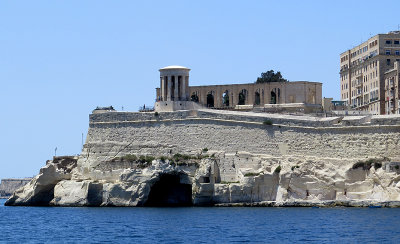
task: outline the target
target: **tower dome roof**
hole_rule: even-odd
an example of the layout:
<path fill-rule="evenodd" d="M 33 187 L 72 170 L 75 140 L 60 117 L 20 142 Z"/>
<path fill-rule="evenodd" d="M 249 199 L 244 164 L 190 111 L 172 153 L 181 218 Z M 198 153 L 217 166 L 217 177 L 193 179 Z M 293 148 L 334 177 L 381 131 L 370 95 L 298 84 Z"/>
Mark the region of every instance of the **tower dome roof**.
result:
<path fill-rule="evenodd" d="M 163 68 L 160 69 L 160 71 L 162 70 L 177 69 L 183 69 L 190 70 L 189 68 L 182 66 L 174 65 L 170 65 L 172 66 L 167 66 Z"/>

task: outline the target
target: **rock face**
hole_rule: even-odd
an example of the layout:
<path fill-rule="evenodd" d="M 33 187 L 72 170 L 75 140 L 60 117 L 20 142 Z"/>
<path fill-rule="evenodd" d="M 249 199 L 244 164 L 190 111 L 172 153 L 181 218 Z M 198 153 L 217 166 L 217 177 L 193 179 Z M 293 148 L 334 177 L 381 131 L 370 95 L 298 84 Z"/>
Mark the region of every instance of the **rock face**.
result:
<path fill-rule="evenodd" d="M 326 201 L 370 201 L 374 202 L 400 201 L 400 172 L 390 161 L 382 162 L 382 166 L 377 169 L 373 166 L 365 168 L 361 166 L 353 169 L 354 164 L 343 164 L 337 167 L 340 162 L 332 162 L 328 163 L 317 160 L 285 158 L 254 157 L 250 160 L 259 160 L 258 164 L 252 164 L 250 168 L 243 168 L 236 166 L 236 181 L 228 182 L 221 181 L 219 164 L 220 160 L 216 157 L 174 161 L 174 159 L 155 159 L 143 166 L 139 161 L 129 163 L 124 161 L 112 162 L 120 165 L 118 169 L 97 173 L 105 175 L 103 180 L 96 179 L 84 177 L 78 173 L 78 157 L 53 158 L 31 182 L 18 190 L 14 194 L 5 205 L 101 206 L 171 206 L 206 205 L 229 203 L 253 203 L 269 201 L 290 205 L 303 201 L 305 205 L 311 202 L 317 204 Z M 245 161 L 244 164 L 251 164 L 247 154 L 238 153 L 234 157 Z"/>
<path fill-rule="evenodd" d="M 3 179 L 1 180 L 0 189 L 0 198 L 10 197 L 13 193 L 16 190 L 21 187 L 30 182 L 31 178 L 24 178 L 22 179 Z"/>
<path fill-rule="evenodd" d="M 36 176 L 27 184 L 23 187 L 16 190 L 12 196 L 7 200 L 6 205 L 39 205 L 47 206 L 53 198 L 54 194 L 54 186 L 62 180 L 70 179 L 72 169 L 76 167 L 77 158 L 73 157 L 59 157 L 54 159 L 51 161 L 47 161 L 46 166 L 40 169 L 40 173 Z"/>
<path fill-rule="evenodd" d="M 169 206 L 249 204 L 271 206 L 300 206 L 321 205 L 364 206 L 373 205 L 396 206 L 400 198 L 400 164 L 397 158 L 400 147 L 399 118 L 371 118 L 358 124 L 349 124 L 348 119 L 338 118 L 321 119 L 278 116 L 269 118 L 264 115 L 249 113 L 224 113 L 204 111 L 157 113 L 124 113 L 112 112 L 91 115 L 89 132 L 82 154 L 77 157 L 58 157 L 48 162 L 31 182 L 14 193 L 5 205 L 97 206 Z M 267 118 L 270 123 L 263 123 Z"/>

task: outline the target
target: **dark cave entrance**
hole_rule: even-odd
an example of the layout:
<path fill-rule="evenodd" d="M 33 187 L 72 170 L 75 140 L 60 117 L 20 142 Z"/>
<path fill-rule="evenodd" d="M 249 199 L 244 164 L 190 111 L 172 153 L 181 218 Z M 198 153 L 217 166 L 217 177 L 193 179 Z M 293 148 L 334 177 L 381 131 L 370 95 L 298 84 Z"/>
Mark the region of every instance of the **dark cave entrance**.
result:
<path fill-rule="evenodd" d="M 174 174 L 162 174 L 159 179 L 151 188 L 147 202 L 143 205 L 148 206 L 164 207 L 187 206 L 192 206 L 192 184 L 185 184 L 181 183 L 181 177 L 187 177 L 186 175 Z"/>

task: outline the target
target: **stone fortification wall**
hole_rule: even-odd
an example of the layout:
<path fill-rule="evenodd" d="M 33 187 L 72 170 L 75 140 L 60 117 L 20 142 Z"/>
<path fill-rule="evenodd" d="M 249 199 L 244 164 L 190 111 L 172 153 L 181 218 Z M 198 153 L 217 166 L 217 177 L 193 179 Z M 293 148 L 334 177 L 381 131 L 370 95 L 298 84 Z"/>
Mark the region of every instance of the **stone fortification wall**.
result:
<path fill-rule="evenodd" d="M 104 206 L 144 206 L 154 204 L 152 196 L 160 194 L 159 185 L 165 185 L 171 193 L 161 203 L 169 203 L 169 198 L 181 203 L 199 205 L 205 204 L 246 203 L 273 201 L 277 204 L 296 206 L 318 203 L 347 201 L 348 206 L 361 206 L 356 201 L 367 201 L 369 205 L 400 206 L 400 161 L 398 157 L 400 134 L 399 116 L 317 118 L 313 117 L 224 111 L 198 110 L 161 113 L 143 113 L 109 112 L 90 115 L 90 124 L 87 139 L 81 155 L 75 158 L 56 158 L 46 164 L 29 184 L 15 192 L 5 204 L 12 205 Z M 175 191 L 181 192 L 179 197 L 175 197 Z"/>
<path fill-rule="evenodd" d="M 358 117 L 349 119 L 341 117 L 320 118 L 301 116 L 291 116 L 255 113 L 202 110 L 198 111 L 182 111 L 170 113 L 161 113 L 157 116 L 153 113 L 133 113 L 115 112 L 90 115 L 90 126 L 87 139 L 83 153 L 90 156 L 112 157 L 129 153 L 160 155 L 167 155 L 177 153 L 197 154 L 204 148 L 226 154 L 244 151 L 253 154 L 257 154 L 277 156 L 287 156 L 329 158 L 357 159 L 369 157 L 396 157 L 400 148 L 400 117 L 393 116 L 389 117 L 380 116 L 365 118 Z M 264 121 L 268 121 L 267 126 Z"/>
<path fill-rule="evenodd" d="M 3 179 L 1 180 L 0 189 L 0 197 L 7 197 L 13 194 L 14 191 L 23 186 L 27 184 L 31 179 L 32 178 L 26 178 L 22 179 Z"/>

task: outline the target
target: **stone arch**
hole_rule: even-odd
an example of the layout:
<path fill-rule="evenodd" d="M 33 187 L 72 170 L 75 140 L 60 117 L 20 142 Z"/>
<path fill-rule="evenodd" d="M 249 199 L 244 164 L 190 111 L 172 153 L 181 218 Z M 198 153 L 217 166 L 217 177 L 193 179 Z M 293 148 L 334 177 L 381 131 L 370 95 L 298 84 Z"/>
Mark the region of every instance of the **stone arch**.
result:
<path fill-rule="evenodd" d="M 147 200 L 144 204 L 146 206 L 192 206 L 192 185 L 183 183 L 181 182 L 191 182 L 183 178 L 188 178 L 187 174 L 177 173 L 168 173 L 166 174 L 161 174 L 158 179 L 151 187 Z"/>
<path fill-rule="evenodd" d="M 229 91 L 227 90 L 223 93 L 222 98 L 222 103 L 223 107 L 229 107 L 230 103 L 229 96 Z"/>
<path fill-rule="evenodd" d="M 277 102 L 277 96 L 275 90 L 274 92 L 274 88 L 271 92 L 271 97 L 270 104 L 276 104 Z"/>
<path fill-rule="evenodd" d="M 271 97 L 270 104 L 279 104 L 280 102 L 280 88 L 273 88 L 271 91 Z"/>
<path fill-rule="evenodd" d="M 191 96 L 191 101 L 195 102 L 199 102 L 199 99 L 198 92 L 193 92 Z"/>
<path fill-rule="evenodd" d="M 248 93 L 246 89 L 242 89 L 238 96 L 238 105 L 244 105 L 246 104 L 247 96 Z"/>
<path fill-rule="evenodd" d="M 212 91 L 208 92 L 207 97 L 207 102 L 206 100 L 207 104 L 207 107 L 212 107 L 210 108 L 214 107 L 214 93 L 215 92 Z"/>
<path fill-rule="evenodd" d="M 261 96 L 259 90 L 256 90 L 254 96 L 254 105 L 260 105 L 261 101 Z"/>

